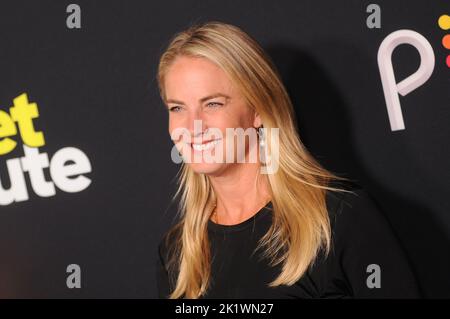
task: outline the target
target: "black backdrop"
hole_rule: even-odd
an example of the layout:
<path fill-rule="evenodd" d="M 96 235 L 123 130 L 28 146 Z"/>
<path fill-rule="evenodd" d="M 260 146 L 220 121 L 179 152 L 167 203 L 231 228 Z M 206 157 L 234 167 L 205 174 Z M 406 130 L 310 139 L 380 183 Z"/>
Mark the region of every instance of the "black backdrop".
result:
<path fill-rule="evenodd" d="M 15 98 L 26 92 L 30 103 L 36 103 L 39 114 L 33 121 L 35 130 L 43 132 L 46 144 L 38 148 L 50 161 L 57 152 L 67 147 L 76 148 L 90 164 L 81 175 L 91 183 L 81 191 L 69 192 L 56 187 L 53 195 L 44 197 L 34 190 L 28 173 L 24 174 L 28 199 L 7 201 L 12 179 L 18 185 L 21 174 L 10 174 L 7 165 L 15 166 L 24 154 L 23 142 L 19 135 L 9 137 L 18 144 L 11 152 L 0 155 L 1 202 L 0 211 L 0 297 L 59 297 L 63 298 L 94 297 L 155 297 L 154 262 L 157 242 L 174 217 L 177 205 L 169 201 L 175 190 L 175 175 L 179 167 L 170 160 L 171 143 L 167 129 L 167 115 L 159 98 L 155 78 L 159 56 L 173 34 L 196 22 L 217 20 L 238 25 L 255 38 L 270 54 L 280 71 L 297 110 L 300 133 L 305 144 L 324 166 L 344 176 L 353 178 L 366 188 L 389 220 L 406 250 L 425 294 L 429 297 L 450 297 L 450 127 L 449 82 L 450 68 L 445 61 L 450 52 L 440 41 L 450 31 L 438 26 L 438 17 L 450 13 L 449 1 L 376 1 L 381 11 L 381 28 L 369 28 L 366 23 L 368 1 L 190 1 L 75 1 L 81 9 L 81 28 L 69 29 L 66 24 L 68 1 L 4 1 L 0 6 L 0 110 L 8 114 Z M 436 65 L 431 76 L 423 85 L 404 97 L 400 97 L 405 125 L 405 130 L 391 131 L 377 63 L 377 52 L 383 38 L 400 29 L 411 29 L 423 35 L 433 47 Z M 412 46 L 403 45 L 394 50 L 393 61 L 397 82 L 414 72 L 419 66 L 419 54 Z M 81 270 L 81 288 L 69 289 L 66 284 L 67 265 L 78 264 Z M 47 167 L 43 169 L 46 181 L 55 180 Z"/>

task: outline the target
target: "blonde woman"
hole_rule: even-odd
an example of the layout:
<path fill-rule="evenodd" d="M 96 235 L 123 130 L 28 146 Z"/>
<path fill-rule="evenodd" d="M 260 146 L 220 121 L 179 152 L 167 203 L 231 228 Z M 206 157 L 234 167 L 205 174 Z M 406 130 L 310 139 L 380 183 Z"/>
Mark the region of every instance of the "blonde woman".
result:
<path fill-rule="evenodd" d="M 296 129 L 294 111 L 287 93 L 270 59 L 256 42 L 238 27 L 220 22 L 211 22 L 191 27 L 175 36 L 160 59 L 158 78 L 160 93 L 169 114 L 169 132 L 179 154 L 183 160 L 179 177 L 179 221 L 164 237 L 159 246 L 157 270 L 158 293 L 161 298 L 304 298 L 343 297 L 418 297 L 418 292 L 414 277 L 399 245 L 385 220 L 363 191 L 346 189 L 344 178 L 336 176 L 319 165 L 303 146 Z M 239 133 L 246 132 L 243 149 L 239 157 Z M 207 160 L 206 153 L 214 157 L 214 161 Z M 256 132 L 256 143 L 250 132 Z M 251 158 L 255 151 L 259 156 Z"/>

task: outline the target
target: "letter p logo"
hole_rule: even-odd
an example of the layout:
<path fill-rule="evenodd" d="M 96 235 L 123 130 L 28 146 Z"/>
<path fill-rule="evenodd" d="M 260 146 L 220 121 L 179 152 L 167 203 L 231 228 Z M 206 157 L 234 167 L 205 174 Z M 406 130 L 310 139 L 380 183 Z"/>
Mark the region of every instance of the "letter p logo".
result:
<path fill-rule="evenodd" d="M 400 102 L 398 94 L 405 96 L 426 82 L 432 74 L 435 63 L 435 58 L 433 50 L 429 42 L 420 34 L 411 30 L 398 30 L 387 36 L 382 42 L 379 48 L 377 59 L 389 118 L 391 131 L 404 130 L 405 127 Z M 409 44 L 417 49 L 420 55 L 420 65 L 416 72 L 412 74 L 398 83 L 396 83 L 392 62 L 392 54 L 395 48 L 402 44 Z"/>

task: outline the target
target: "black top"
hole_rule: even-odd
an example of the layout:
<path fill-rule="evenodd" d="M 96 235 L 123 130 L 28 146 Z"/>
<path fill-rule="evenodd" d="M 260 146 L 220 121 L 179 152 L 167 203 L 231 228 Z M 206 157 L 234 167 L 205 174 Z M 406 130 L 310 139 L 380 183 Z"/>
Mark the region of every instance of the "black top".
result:
<path fill-rule="evenodd" d="M 343 298 L 347 297 L 360 298 L 416 298 L 420 297 L 415 279 L 404 253 L 386 220 L 363 190 L 353 190 L 356 194 L 328 192 L 326 200 L 332 228 L 332 248 L 327 258 L 321 253 L 313 265 L 293 286 L 280 286 L 272 288 L 267 285 L 280 273 L 280 266 L 270 267 L 267 260 L 260 257 L 261 250 L 254 252 L 258 241 L 270 227 L 272 219 L 272 206 L 271 202 L 249 219 L 236 225 L 218 225 L 209 220 L 208 231 L 212 258 L 210 287 L 204 298 Z M 163 299 L 168 296 L 177 275 L 167 273 L 166 266 L 168 248 L 164 240 L 159 244 L 159 254 L 157 262 L 157 274 L 158 296 Z"/>

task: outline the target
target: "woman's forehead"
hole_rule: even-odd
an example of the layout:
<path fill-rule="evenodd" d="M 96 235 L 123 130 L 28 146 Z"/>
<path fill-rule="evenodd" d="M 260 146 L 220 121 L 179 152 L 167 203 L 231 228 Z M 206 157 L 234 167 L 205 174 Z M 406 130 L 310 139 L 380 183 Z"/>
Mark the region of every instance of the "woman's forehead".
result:
<path fill-rule="evenodd" d="M 189 60 L 189 58 L 184 58 L 186 59 L 177 61 L 169 68 L 165 78 L 165 83 L 166 99 L 181 99 L 181 95 L 193 97 L 200 99 L 206 96 L 221 93 L 228 96 L 233 95 L 233 84 L 225 72 L 213 63 L 205 59 L 201 60 L 197 58 Z"/>

